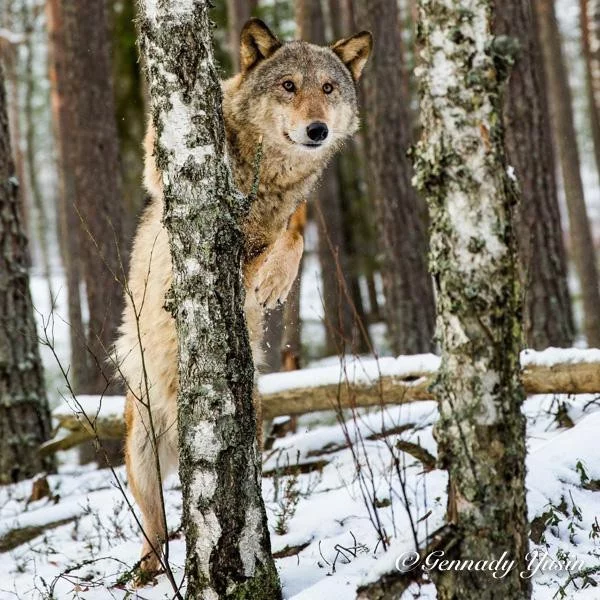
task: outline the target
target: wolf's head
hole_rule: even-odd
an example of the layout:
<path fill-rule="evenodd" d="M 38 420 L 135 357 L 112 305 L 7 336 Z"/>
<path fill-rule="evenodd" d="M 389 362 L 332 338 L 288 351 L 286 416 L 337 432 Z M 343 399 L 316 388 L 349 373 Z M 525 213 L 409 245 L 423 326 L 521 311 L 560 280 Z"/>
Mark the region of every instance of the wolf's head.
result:
<path fill-rule="evenodd" d="M 326 47 L 319 46 L 301 41 L 281 43 L 262 21 L 253 18 L 244 27 L 241 35 L 240 62 L 241 70 L 237 94 L 239 102 L 238 106 L 245 119 L 268 145 L 288 145 L 291 152 L 306 153 L 318 153 L 337 144 L 356 131 L 358 124 L 356 90 L 355 85 L 372 50 L 372 35 L 365 31 Z"/>

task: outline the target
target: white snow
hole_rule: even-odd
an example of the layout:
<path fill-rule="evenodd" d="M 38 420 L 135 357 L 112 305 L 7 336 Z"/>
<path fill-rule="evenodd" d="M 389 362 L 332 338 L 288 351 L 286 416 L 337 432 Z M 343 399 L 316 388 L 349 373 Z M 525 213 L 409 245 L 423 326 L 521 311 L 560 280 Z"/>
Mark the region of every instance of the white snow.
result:
<path fill-rule="evenodd" d="M 53 411 L 53 416 L 58 418 L 75 414 L 84 414 L 91 419 L 99 418 L 103 419 L 122 418 L 124 413 L 125 403 L 125 396 L 119 396 L 77 395 L 76 399 L 70 398 L 66 399 L 57 407 Z"/>
<path fill-rule="evenodd" d="M 282 474 L 263 478 L 263 489 L 274 553 L 295 545 L 308 545 L 293 556 L 276 559 L 286 600 L 354 600 L 357 586 L 393 568 L 399 557 L 415 548 L 399 482 L 390 469 L 390 450 L 398 439 L 419 443 L 435 456 L 436 450 L 431 429 L 438 415 L 435 402 L 421 402 L 379 410 L 359 412 L 344 425 L 322 426 L 277 440 L 274 449 L 265 455 L 265 472 L 319 459 L 327 462 L 320 470 L 297 475 L 294 485 L 300 498 L 281 535 L 275 532 L 289 477 Z M 15 527 L 75 517 L 74 521 L 47 531 L 22 546 L 0 555 L 0 598 L 42 599 L 45 586 L 54 585 L 55 598 L 77 597 L 86 600 L 123 599 L 135 593 L 130 583 L 116 585 L 118 579 L 136 563 L 140 547 L 138 529 L 109 471 L 87 467 L 64 467 L 59 474 L 48 477 L 52 491 L 61 497 L 56 501 L 44 499 L 27 505 L 31 481 L 0 488 L 0 537 Z M 582 464 L 590 480 L 600 479 L 600 447 L 595 443 L 600 426 L 600 399 L 592 395 L 562 396 L 539 395 L 527 399 L 524 409 L 528 422 L 528 503 L 530 520 L 563 502 L 564 514 L 553 508 L 558 523 L 546 527 L 544 544 L 534 548 L 546 549 L 553 556 L 563 551 L 587 565 L 597 564 L 600 541 L 590 535 L 599 510 L 600 493 L 582 488 L 578 463 Z M 421 542 L 444 521 L 446 474 L 438 469 L 426 473 L 417 459 L 402 453 L 405 468 L 407 496 Z M 379 516 L 383 527 L 391 539 L 387 552 L 382 551 L 363 498 L 354 460 L 372 468 L 373 480 L 366 489 L 380 500 Z M 567 579 L 557 572 L 538 575 L 533 579 L 534 600 L 550 599 Z M 176 476 L 166 484 L 166 505 L 170 531 L 178 530 L 182 497 Z M 178 583 L 183 575 L 185 549 L 182 534 L 174 534 L 170 547 L 170 560 Z M 138 597 L 151 600 L 173 597 L 164 574 L 156 584 L 138 591 Z M 560 429 L 552 416 L 561 402 L 576 425 L 570 429 Z M 406 425 L 406 430 L 383 439 L 367 439 L 377 432 Z M 598 600 L 594 588 L 577 591 L 577 598 Z M 423 598 L 436 598 L 432 585 L 420 588 Z M 198 541 L 208 553 L 215 539 Z M 346 445 L 347 439 L 354 440 L 354 454 Z M 124 480 L 124 469 L 120 466 L 116 475 Z M 572 584 L 567 590 L 567 598 L 575 593 Z M 60 573 L 75 566 L 67 576 Z M 204 487 L 206 482 L 200 479 L 196 485 Z"/>
<path fill-rule="evenodd" d="M 388 376 L 403 377 L 411 375 L 420 375 L 435 372 L 439 366 L 440 358 L 432 354 L 413 355 L 415 356 L 383 357 L 378 359 L 368 358 L 345 357 L 336 361 L 337 365 L 264 375 L 259 378 L 259 391 L 263 394 L 275 394 L 289 389 L 317 387 L 325 385 L 349 384 L 354 385 L 366 385 L 371 384 L 379 378 Z"/>
<path fill-rule="evenodd" d="M 520 359 L 522 367 L 537 366 L 550 366 L 558 364 L 588 363 L 595 362 L 600 362 L 600 349 L 558 348 L 551 347 L 542 351 L 538 351 L 527 349 L 521 352 Z"/>

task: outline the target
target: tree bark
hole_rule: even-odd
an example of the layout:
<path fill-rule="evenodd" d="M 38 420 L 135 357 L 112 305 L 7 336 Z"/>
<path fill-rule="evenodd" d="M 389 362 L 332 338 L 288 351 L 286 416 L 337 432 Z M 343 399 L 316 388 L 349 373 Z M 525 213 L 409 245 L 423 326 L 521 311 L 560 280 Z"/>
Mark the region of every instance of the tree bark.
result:
<path fill-rule="evenodd" d="M 48 11 L 51 40 L 55 111 L 58 135 L 63 199 L 63 234 L 69 237 L 65 247 L 70 299 L 69 317 L 75 342 L 72 346 L 72 361 L 77 365 L 76 388 L 78 392 L 99 393 L 105 392 L 112 375 L 105 358 L 113 342 L 120 319 L 122 304 L 123 260 L 123 206 L 118 155 L 118 144 L 111 72 L 106 6 L 103 0 L 82 3 L 76 0 L 48 0 Z M 76 297 L 79 293 L 76 270 L 85 286 L 89 318 L 85 332 L 80 327 Z"/>
<path fill-rule="evenodd" d="M 586 88 L 588 100 L 589 115 L 596 167 L 600 176 L 600 54 L 600 6 L 597 0 L 580 0 L 580 19 L 582 46 L 586 72 Z"/>
<path fill-rule="evenodd" d="M 584 318 L 584 331 L 589 346 L 600 347 L 600 320 L 597 315 L 600 304 L 600 289 L 592 235 L 587 213 L 581 176 L 579 155 L 573 117 L 571 93 L 567 77 L 561 44 L 561 39 L 554 8 L 554 3 L 546 0 L 534 0 L 546 75 L 554 138 L 559 153 L 569 219 L 570 241 L 574 262 L 581 288 Z"/>
<path fill-rule="evenodd" d="M 365 76 L 364 88 L 366 104 L 366 135 L 368 167 L 374 190 L 380 242 L 383 255 L 382 273 L 386 300 L 384 310 L 392 349 L 397 354 L 410 354 L 432 351 L 434 347 L 433 336 L 435 316 L 432 282 L 427 270 L 427 241 L 426 236 L 427 218 L 424 204 L 411 186 L 411 169 L 406 154 L 411 141 L 406 99 L 403 94 L 402 67 L 398 52 L 401 43 L 396 0 L 359 0 L 356 5 L 357 23 L 372 31 L 376 45 L 373 60 Z"/>
<path fill-rule="evenodd" d="M 271 554 L 260 480 L 261 464 L 256 441 L 256 421 L 252 404 L 253 366 L 243 309 L 244 295 L 241 273 L 243 238 L 239 225 L 244 199 L 235 191 L 225 159 L 225 136 L 221 107 L 221 90 L 213 54 L 208 0 L 178 1 L 167 4 L 148 0 L 140 3 L 142 52 L 145 57 L 154 125 L 158 134 L 155 150 L 165 186 L 165 208 L 164 223 L 169 236 L 173 267 L 172 293 L 166 302 L 177 323 L 179 359 L 178 425 L 186 553 L 187 597 L 191 599 L 236 599 L 275 600 L 281 597 L 277 572 Z"/>
<path fill-rule="evenodd" d="M 0 484 L 11 483 L 53 468 L 53 461 L 38 454 L 39 445 L 50 437 L 50 416 L 45 389 L 27 270 L 28 251 L 26 237 L 19 207 L 18 190 L 19 184 L 15 171 L 10 147 L 4 76 L 0 65 L 0 415 Z"/>
<path fill-rule="evenodd" d="M 490 583 L 490 575 L 477 571 L 439 571 L 432 573 L 440 600 L 522 599 L 530 596 L 529 580 L 520 577 L 529 544 L 525 492 L 525 421 L 520 409 L 524 396 L 519 377 L 519 350 L 521 342 L 519 277 L 511 215 L 517 195 L 507 174 L 501 116 L 504 81 L 515 58 L 517 44 L 511 38 L 493 36 L 494 0 L 446 0 L 442 11 L 438 0 L 420 0 L 420 20 L 424 63 L 421 75 L 421 118 L 423 134 L 416 153 L 416 183 L 428 201 L 431 220 L 431 268 L 436 285 L 438 333 L 442 349 L 442 362 L 434 387 L 439 404 L 440 418 L 435 428 L 440 465 L 449 470 L 449 495 L 447 521 L 456 529 L 457 543 L 444 557 L 480 560 L 500 557 L 505 551 L 517 565 L 504 579 Z"/>
<path fill-rule="evenodd" d="M 38 154 L 36 144 L 36 137 L 39 133 L 36 129 L 36 120 L 34 113 L 33 101 L 38 90 L 39 84 L 34 74 L 34 46 L 33 35 L 35 30 L 36 14 L 36 8 L 28 6 L 23 10 L 26 10 L 26 33 L 25 90 L 24 115 L 25 119 L 26 154 L 28 178 L 33 206 L 35 210 L 35 229 L 43 273 L 47 282 L 50 307 L 55 302 L 55 295 L 52 282 L 50 262 L 51 258 L 50 245 L 48 239 L 50 231 L 50 224 L 47 208 L 41 188 L 39 173 Z"/>
<path fill-rule="evenodd" d="M 123 186 L 123 241 L 124 262 L 127 262 L 129 241 L 133 239 L 145 198 L 145 193 L 141 183 L 143 179 L 143 161 L 142 146 L 145 130 L 145 117 L 148 108 L 144 94 L 144 84 L 136 44 L 137 35 L 135 2 L 124 2 L 111 0 L 111 9 L 112 69 L 114 85 L 115 105 L 115 116 L 118 136 L 120 173 Z"/>
<path fill-rule="evenodd" d="M 69 133 L 75 128 L 74 116 L 63 99 L 64 85 L 59 71 L 64 71 L 67 58 L 65 45 L 62 41 L 64 37 L 62 16 L 57 1 L 49 0 L 46 5 L 46 12 L 49 36 L 49 76 L 51 91 L 52 119 L 56 144 L 59 175 L 58 220 L 59 243 L 67 287 L 67 302 L 70 331 L 70 375 L 72 387 L 78 392 L 83 390 L 87 377 L 87 369 L 88 357 L 86 349 L 81 306 L 79 262 L 79 239 L 75 208 L 76 195 L 73 172 L 68 168 L 67 155 L 68 147 L 71 140 Z"/>
<path fill-rule="evenodd" d="M 546 97 L 543 65 L 530 0 L 496 1 L 496 10 L 495 35 L 509 35 L 519 42 L 520 50 L 517 62 L 510 75 L 504 114 L 506 151 L 509 164 L 514 167 L 521 193 L 521 201 L 515 212 L 524 303 L 524 330 L 527 346 L 538 350 L 550 346 L 569 347 L 573 344 L 574 328 L 567 278 L 567 267 L 555 179 L 556 173 L 549 115 Z"/>

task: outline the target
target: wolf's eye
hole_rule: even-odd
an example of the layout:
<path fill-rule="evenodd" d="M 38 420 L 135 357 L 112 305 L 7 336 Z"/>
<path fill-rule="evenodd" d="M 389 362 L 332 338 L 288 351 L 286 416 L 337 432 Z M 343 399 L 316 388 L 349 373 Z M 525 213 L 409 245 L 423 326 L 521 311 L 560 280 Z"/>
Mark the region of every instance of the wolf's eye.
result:
<path fill-rule="evenodd" d="M 323 91 L 325 94 L 329 94 L 332 93 L 333 89 L 333 85 L 330 83 L 325 83 L 322 87 Z"/>
<path fill-rule="evenodd" d="M 290 92 L 294 92 L 296 88 L 294 82 L 290 80 L 287 80 L 282 83 L 283 88 L 287 91 Z"/>

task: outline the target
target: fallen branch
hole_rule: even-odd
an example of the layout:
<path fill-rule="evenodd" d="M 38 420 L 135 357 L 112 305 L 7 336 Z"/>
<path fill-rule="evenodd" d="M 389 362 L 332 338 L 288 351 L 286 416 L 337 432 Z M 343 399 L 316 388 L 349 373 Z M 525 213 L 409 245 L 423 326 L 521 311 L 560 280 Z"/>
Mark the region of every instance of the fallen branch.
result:
<path fill-rule="evenodd" d="M 13 529 L 0 536 L 0 554 L 9 551 L 30 541 L 43 533 L 77 520 L 77 515 L 38 525 L 31 525 Z"/>
<path fill-rule="evenodd" d="M 318 411 L 400 404 L 434 399 L 429 389 L 434 379 L 439 359 L 431 354 L 423 356 L 348 361 L 342 369 L 338 366 L 264 375 L 259 380 L 262 402 L 263 418 L 266 420 L 285 415 L 299 415 Z M 600 350 L 550 349 L 543 352 L 524 351 L 521 356 L 523 385 L 528 395 L 548 393 L 555 394 L 600 394 Z M 124 423 L 122 419 L 123 401 L 122 397 L 105 397 L 99 407 L 100 400 L 85 396 L 84 410 L 96 427 L 99 439 L 121 439 L 124 435 Z M 49 453 L 68 448 L 94 437 L 87 422 L 68 404 L 64 403 L 52 414 L 61 428 L 68 430 L 71 434 L 48 441 L 40 451 Z M 555 364 L 548 364 L 552 357 L 560 361 Z"/>

